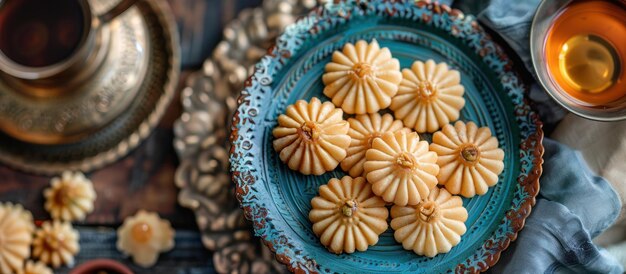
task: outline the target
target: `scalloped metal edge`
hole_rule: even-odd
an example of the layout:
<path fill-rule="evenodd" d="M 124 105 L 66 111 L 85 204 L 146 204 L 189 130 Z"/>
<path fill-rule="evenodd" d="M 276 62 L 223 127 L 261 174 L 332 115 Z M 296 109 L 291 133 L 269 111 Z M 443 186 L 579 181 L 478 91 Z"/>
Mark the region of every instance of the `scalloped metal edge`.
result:
<path fill-rule="evenodd" d="M 491 246 L 492 253 L 478 259 L 475 254 L 455 267 L 455 273 L 477 273 L 485 271 L 497 263 L 502 252 L 508 248 L 511 242 L 515 241 L 519 232 L 524 227 L 526 218 L 530 215 L 540 188 L 539 179 L 542 173 L 544 147 L 542 143 L 544 135 L 539 117 L 530 107 L 526 98 L 527 86 L 521 82 L 519 74 L 513 71 L 512 62 L 501 47 L 493 41 L 490 35 L 471 17 L 466 18 L 462 12 L 437 2 L 419 1 L 414 4 L 419 8 L 426 9 L 436 14 L 446 13 L 451 20 L 459 20 L 468 19 L 466 23 L 472 24 L 476 33 L 482 36 L 482 41 L 487 42 L 493 46 L 495 53 L 483 53 L 479 48 L 475 49 L 478 54 L 492 54 L 507 63 L 498 74 L 511 73 L 512 80 L 525 91 L 522 105 L 515 107 L 517 111 L 522 111 L 516 116 L 524 115 L 526 121 L 535 126 L 535 132 L 531 134 L 521 142 L 520 147 L 532 152 L 533 157 L 532 168 L 529 172 L 518 177 L 518 182 L 529 195 L 517 209 L 508 210 L 505 215 L 505 219 L 510 219 L 513 232 L 497 242 L 486 242 L 480 247 Z M 264 226 L 269 225 L 269 220 L 264 224 L 259 224 L 252 216 L 254 211 L 267 215 L 267 208 L 259 208 L 253 204 L 248 204 L 243 200 L 244 186 L 255 180 L 248 174 L 241 173 L 233 162 L 237 160 L 240 147 L 237 141 L 240 135 L 239 131 L 241 122 L 240 115 L 246 112 L 248 106 L 245 99 L 253 94 L 248 89 L 253 81 L 258 79 L 259 74 L 256 70 L 246 82 L 246 87 L 237 101 L 239 105 L 233 117 L 230 139 L 231 145 L 230 156 L 232 179 L 236 186 L 237 198 L 244 211 L 246 218 L 254 223 L 255 232 L 275 255 L 277 260 L 286 265 L 289 270 L 296 273 L 315 273 L 317 264 L 313 258 L 304 262 L 295 262 L 286 253 L 278 253 L 275 244 L 289 245 L 287 238 L 269 239 L 267 233 L 257 231 Z M 327 12 L 335 12 L 334 16 L 345 16 L 342 10 L 334 11 L 328 9 L 329 6 L 322 6 L 313 10 L 306 16 L 298 20 L 295 24 L 310 24 L 312 18 L 316 22 L 329 16 Z M 278 45 L 274 44 L 261 60 L 269 61 L 283 57 Z M 475 259 L 477 267 L 467 266 L 463 262 L 469 262 L 471 258 Z M 380 3 L 402 2 L 403 1 L 381 0 Z M 357 5 L 369 5 L 363 1 L 355 0 Z M 284 34 L 278 37 L 277 42 L 286 35 Z M 342 3 L 350 1 L 341 0 Z"/>
<path fill-rule="evenodd" d="M 171 13 L 165 12 L 170 9 L 168 5 L 165 1 L 151 0 L 143 0 L 151 6 L 164 29 L 164 36 L 169 42 L 166 46 L 171 52 L 169 58 L 170 68 L 168 69 L 166 82 L 164 86 L 164 92 L 157 102 L 154 109 L 144 120 L 134 132 L 115 146 L 108 150 L 82 160 L 64 163 L 56 163 L 36 164 L 30 163 L 21 159 L 17 159 L 0 154 L 0 161 L 8 166 L 16 169 L 34 174 L 47 175 L 54 175 L 66 170 L 78 170 L 84 172 L 88 172 L 108 165 L 125 156 L 131 151 L 140 145 L 152 132 L 156 127 L 168 108 L 174 97 L 180 73 L 180 53 L 178 31 L 176 27 L 175 19 Z"/>

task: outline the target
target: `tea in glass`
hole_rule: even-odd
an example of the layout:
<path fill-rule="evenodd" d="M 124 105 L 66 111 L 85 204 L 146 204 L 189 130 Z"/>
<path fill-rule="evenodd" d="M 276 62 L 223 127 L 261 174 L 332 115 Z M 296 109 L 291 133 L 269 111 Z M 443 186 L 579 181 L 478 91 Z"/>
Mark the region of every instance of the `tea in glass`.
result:
<path fill-rule="evenodd" d="M 602 106 L 623 98 L 626 94 L 626 71 L 623 66 L 626 62 L 626 9 L 624 1 L 593 0 L 574 1 L 567 5 L 556 17 L 548 31 L 544 52 L 549 73 L 552 79 L 573 99 L 582 105 L 593 106 Z"/>
<path fill-rule="evenodd" d="M 70 57 L 80 45 L 83 38 L 84 28 L 86 20 L 81 3 L 75 0 L 5 0 L 0 11 L 0 51 L 9 59 L 18 64 L 28 67 L 43 67 L 53 65 Z"/>

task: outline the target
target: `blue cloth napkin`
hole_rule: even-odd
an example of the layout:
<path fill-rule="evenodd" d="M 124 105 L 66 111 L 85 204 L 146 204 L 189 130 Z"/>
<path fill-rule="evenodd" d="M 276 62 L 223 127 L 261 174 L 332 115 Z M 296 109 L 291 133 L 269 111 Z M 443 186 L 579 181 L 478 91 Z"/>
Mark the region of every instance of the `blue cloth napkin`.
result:
<path fill-rule="evenodd" d="M 621 203 L 617 194 L 606 180 L 595 175 L 589 168 L 580 154 L 568 147 L 550 139 L 544 140 L 545 151 L 543 175 L 540 180 L 541 188 L 537 203 L 517 239 L 502 255 L 499 262 L 489 272 L 496 273 L 624 273 L 622 266 L 604 250 L 593 244 L 592 239 L 611 225 L 619 214 Z M 529 36 L 531 23 L 540 0 L 529 0 L 519 1 L 499 0 L 483 1 L 479 0 L 459 1 L 448 0 L 442 2 L 462 9 L 466 12 L 477 14 L 479 21 L 499 34 L 519 56 L 528 71 L 534 76 L 529 47 Z M 552 101 L 536 82 L 531 85 L 530 96 L 544 123 L 551 124 L 556 123 L 562 119 L 566 112 Z"/>
<path fill-rule="evenodd" d="M 550 139 L 545 139 L 544 173 L 540 180 L 541 187 L 537 202 L 523 229 L 519 234 L 517 239 L 502 255 L 499 262 L 489 271 L 496 273 L 622 273 L 623 269 L 620 263 L 603 250 L 593 244 L 592 239 L 612 224 L 618 216 L 621 205 L 618 196 L 607 181 L 593 174 L 580 154 L 568 147 Z"/>

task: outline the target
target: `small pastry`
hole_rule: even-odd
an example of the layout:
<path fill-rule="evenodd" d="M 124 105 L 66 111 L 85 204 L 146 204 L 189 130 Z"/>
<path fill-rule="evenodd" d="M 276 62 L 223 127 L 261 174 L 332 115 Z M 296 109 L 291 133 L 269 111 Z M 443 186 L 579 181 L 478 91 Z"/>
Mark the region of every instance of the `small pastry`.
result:
<path fill-rule="evenodd" d="M 398 85 L 402 79 L 399 61 L 392 56 L 388 48 L 381 48 L 375 39 L 369 45 L 366 41 L 360 40 L 355 45 L 348 43 L 344 46 L 342 51 L 334 51 L 332 61 L 326 65 L 323 80 L 325 87 L 323 93 L 330 98 L 335 105 L 342 108 L 347 114 L 357 114 L 374 113 L 391 105 L 391 98 L 398 92 Z"/>
<path fill-rule="evenodd" d="M 161 252 L 166 252 L 170 250 L 174 247 L 174 238 L 175 232 L 168 221 L 162 219 L 155 213 L 140 210 L 136 215 L 125 219 L 123 224 L 117 231 L 118 240 L 117 241 L 117 249 L 126 255 L 132 256 L 134 263 L 142 267 L 149 267 L 154 265 L 157 261 L 158 257 Z"/>
<path fill-rule="evenodd" d="M 93 211 L 96 194 L 94 190 L 92 182 L 79 172 L 74 172 L 65 171 L 60 178 L 56 177 L 51 180 L 51 186 L 43 192 L 46 199 L 45 205 L 45 209 L 49 212 L 53 219 L 59 219 L 65 221 L 70 221 L 83 220 L 87 214 Z"/>
<path fill-rule="evenodd" d="M 367 250 L 368 246 L 376 244 L 380 235 L 388 228 L 387 219 L 389 213 L 384 201 L 372 193 L 371 186 L 361 177 L 354 179 L 345 175 L 341 180 L 333 178 L 325 185 L 320 186 L 319 195 L 311 200 L 312 209 L 309 214 L 309 218 L 313 223 L 313 231 L 319 237 L 322 244 L 335 254 L 346 253 L 352 253 L 356 250 L 361 251 Z"/>
<path fill-rule="evenodd" d="M 454 70 L 449 70 L 447 65 L 444 63 L 435 64 L 434 60 L 428 60 L 425 64 L 420 61 L 414 62 L 410 70 L 405 68 L 402 72 L 403 79 L 399 87 L 399 91 L 393 99 L 390 107 L 394 112 L 395 117 L 403 121 L 405 126 L 413 128 L 419 133 L 434 132 L 444 125 L 459 119 L 460 111 L 465 106 L 465 101 L 463 97 L 464 92 L 464 88 L 460 83 L 460 75 L 458 71 Z"/>
<path fill-rule="evenodd" d="M 35 238 L 33 242 L 33 257 L 54 268 L 58 268 L 63 265 L 70 266 L 74 265 L 74 256 L 79 252 L 80 248 L 78 243 L 79 239 L 79 235 L 77 231 L 73 229 L 70 223 L 55 220 L 44 222 L 40 228 L 35 233 Z"/>
<path fill-rule="evenodd" d="M 10 203 L 0 203 L 0 273 L 12 273 L 21 270 L 24 262 L 30 255 L 32 239 L 32 235 L 34 228 L 32 220 L 32 215 L 20 205 L 14 205 Z"/>
<path fill-rule="evenodd" d="M 499 146 L 497 138 L 492 136 L 489 127 L 484 127 L 478 128 L 476 124 L 472 122 L 465 123 L 461 121 L 457 121 L 454 126 L 446 124 L 440 132 L 436 132 L 433 136 L 433 141 L 429 149 L 437 153 L 439 157 L 437 163 L 441 168 L 438 177 L 439 184 L 444 185 L 447 190 L 453 194 L 459 194 L 468 198 L 478 195 L 482 195 L 486 193 L 489 187 L 494 186 L 498 181 L 498 175 L 504 170 L 504 151 L 497 146 Z"/>
<path fill-rule="evenodd" d="M 288 165 L 290 169 L 298 171 L 305 175 L 320 175 L 328 171 L 334 170 L 346 156 L 346 152 L 351 140 L 348 134 L 349 123 L 343 119 L 343 113 L 341 109 L 337 108 L 330 102 L 322 102 L 316 98 L 312 98 L 309 104 L 303 100 L 299 100 L 295 104 L 288 106 L 285 114 L 281 114 L 278 118 L 278 125 L 273 131 L 274 140 L 273 147 L 278 152 L 281 160 Z"/>
<path fill-rule="evenodd" d="M 388 114 L 381 115 L 377 113 L 369 114 L 358 115 L 354 118 L 349 118 L 350 129 L 348 135 L 352 138 L 350 146 L 347 150 L 347 157 L 341 163 L 341 168 L 353 177 L 358 177 L 363 175 L 363 165 L 365 161 L 365 154 L 367 150 L 371 148 L 374 139 L 380 137 L 383 133 L 388 132 L 394 133 L 400 131 L 410 132 L 410 129 L 404 127 L 401 121 L 395 120 L 392 115 Z"/>
<path fill-rule="evenodd" d="M 45 265 L 44 263 L 40 262 L 35 262 L 30 260 L 26 262 L 26 263 L 23 270 L 16 273 L 21 274 L 53 274 L 52 270 Z"/>
<path fill-rule="evenodd" d="M 393 206 L 391 210 L 391 226 L 394 231 L 394 237 L 396 241 L 402 243 L 404 249 L 408 250 L 412 250 L 417 254 L 432 257 L 438 254 L 449 252 L 451 248 L 459 243 L 462 235 L 466 232 L 465 222 L 469 216 L 467 210 L 463 207 L 463 203 L 460 197 L 451 195 L 448 191 L 435 187 L 425 199 L 416 205 L 412 206 Z"/>
<path fill-rule="evenodd" d="M 371 183 L 373 192 L 387 202 L 402 206 L 407 205 L 415 205 L 428 195 L 431 189 L 437 186 L 437 175 L 440 167 L 436 165 L 437 157 L 435 153 L 428 150 L 428 142 L 419 140 L 419 135 L 414 132 L 410 133 L 402 132 L 392 133 L 388 132 L 373 141 L 372 148 L 367 151 L 364 166 L 367 181 Z"/>

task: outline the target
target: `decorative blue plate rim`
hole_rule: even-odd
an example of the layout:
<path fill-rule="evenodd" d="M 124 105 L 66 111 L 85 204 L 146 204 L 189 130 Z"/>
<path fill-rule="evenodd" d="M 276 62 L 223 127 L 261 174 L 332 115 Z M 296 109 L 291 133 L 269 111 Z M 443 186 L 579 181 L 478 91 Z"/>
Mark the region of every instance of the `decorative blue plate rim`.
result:
<path fill-rule="evenodd" d="M 525 97 L 526 87 L 515 70 L 512 62 L 501 47 L 497 45 L 472 16 L 466 16 L 460 11 L 430 1 L 390 0 L 359 1 L 346 0 L 316 8 L 287 29 L 256 66 L 256 71 L 247 81 L 238 102 L 239 106 L 234 115 L 230 140 L 231 144 L 230 159 L 232 179 L 236 186 L 236 196 L 241 204 L 246 218 L 252 221 L 255 233 L 276 255 L 277 260 L 286 265 L 290 271 L 298 273 L 314 273 L 319 271 L 316 260 L 307 256 L 292 243 L 291 239 L 274 225 L 273 212 L 263 204 L 258 202 L 256 186 L 261 172 L 252 164 L 258 156 L 253 153 L 254 128 L 264 120 L 258 109 L 261 106 L 259 96 L 268 96 L 271 91 L 271 72 L 276 71 L 285 65 L 294 52 L 308 36 L 313 36 L 322 31 L 319 25 L 326 24 L 330 25 L 348 21 L 353 14 L 391 17 L 392 18 L 411 18 L 417 22 L 437 28 L 453 36 L 474 50 L 488 67 L 495 72 L 507 94 L 512 100 L 515 118 L 520 130 L 520 144 L 519 153 L 521 165 L 514 197 L 511 204 L 499 226 L 473 255 L 462 261 L 455 267 L 454 272 L 483 272 L 498 262 L 501 253 L 517 238 L 517 233 L 521 230 L 535 203 L 535 198 L 539 191 L 539 178 L 542 172 L 543 156 L 544 149 L 542 143 L 543 137 L 542 124 L 537 114 L 533 112 Z"/>

